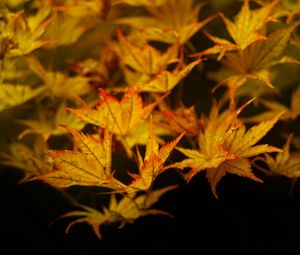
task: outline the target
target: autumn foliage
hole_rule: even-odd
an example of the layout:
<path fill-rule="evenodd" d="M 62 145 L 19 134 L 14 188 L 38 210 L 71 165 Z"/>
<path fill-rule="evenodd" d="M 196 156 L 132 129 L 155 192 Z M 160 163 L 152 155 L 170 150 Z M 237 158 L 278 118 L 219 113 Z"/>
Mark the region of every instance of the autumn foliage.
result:
<path fill-rule="evenodd" d="M 45 0 L 4 0 L 0 4 L 0 121 L 9 128 L 1 134 L 1 164 L 13 166 L 23 171 L 24 175 L 21 182 L 41 181 L 67 193 L 70 187 L 75 186 L 97 189 L 97 196 L 108 196 L 109 203 L 96 207 L 72 201 L 79 209 L 65 214 L 59 218 L 73 217 L 67 227 L 67 233 L 74 224 L 84 222 L 89 224 L 100 239 L 102 224 L 119 223 L 122 227 L 138 218 L 149 214 L 171 216 L 168 212 L 155 208 L 155 203 L 166 193 L 178 187 L 176 183 L 160 184 L 160 176 L 166 172 L 178 174 L 188 182 L 197 174 L 205 175 L 214 196 L 218 199 L 218 184 L 225 175 L 232 174 L 248 178 L 256 182 L 263 182 L 263 177 L 258 177 L 257 173 L 283 175 L 295 180 L 300 174 L 299 139 L 299 127 L 293 128 L 300 114 L 300 91 L 299 82 L 300 40 L 298 28 L 300 23 L 300 1 L 281 0 L 231 1 L 151 0 Z M 131 169 L 115 164 L 119 156 L 134 165 Z M 273 129 L 285 123 L 291 124 L 286 130 Z M 270 132 L 279 139 L 268 140 Z M 234 13 L 230 10 L 233 5 L 240 11 Z M 288 95 L 289 101 L 282 100 L 283 93 Z"/>

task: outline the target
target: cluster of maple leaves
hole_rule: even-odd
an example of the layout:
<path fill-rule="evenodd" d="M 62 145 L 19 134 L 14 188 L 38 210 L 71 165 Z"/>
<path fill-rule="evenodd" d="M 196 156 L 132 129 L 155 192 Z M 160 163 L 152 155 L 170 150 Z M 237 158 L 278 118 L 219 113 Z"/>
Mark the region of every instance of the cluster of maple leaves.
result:
<path fill-rule="evenodd" d="M 294 121 L 300 114 L 300 86 L 293 88 L 289 107 L 275 99 L 287 85 L 289 81 L 280 81 L 280 70 L 277 65 L 287 65 L 298 70 L 300 41 L 297 31 L 299 25 L 300 1 L 279 0 L 271 1 L 258 0 L 250 4 L 248 0 L 242 2 L 238 13 L 232 18 L 216 11 L 217 0 L 205 5 L 203 1 L 181 0 L 67 0 L 63 1 L 53 0 L 4 0 L 0 5 L 0 113 L 3 120 L 16 126 L 9 134 L 3 132 L 1 146 L 1 163 L 24 170 L 24 181 L 40 180 L 61 189 L 76 185 L 104 188 L 110 197 L 110 203 L 100 211 L 85 205 L 80 205 L 80 210 L 67 213 L 61 217 L 78 217 L 67 226 L 67 231 L 76 223 L 85 222 L 91 225 L 97 236 L 101 238 L 100 225 L 121 221 L 121 226 L 147 214 L 170 214 L 151 207 L 165 193 L 177 187 L 172 185 L 159 189 L 154 189 L 158 176 L 165 171 L 180 171 L 187 181 L 200 172 L 205 172 L 213 194 L 217 198 L 217 185 L 226 174 L 233 174 L 262 182 L 253 172 L 253 166 L 267 172 L 295 178 L 300 175 L 300 158 L 297 152 L 290 152 L 290 144 L 299 149 L 299 137 L 290 135 L 282 149 L 266 144 L 257 144 L 273 127 L 278 121 Z M 207 61 L 217 61 L 222 64 L 218 70 L 207 74 L 208 79 L 216 82 L 213 92 L 223 85 L 227 88 L 219 100 L 213 100 L 209 113 L 200 115 L 195 106 L 172 104 L 173 94 L 180 91 L 188 75 L 200 76 L 205 67 Z M 112 155 L 120 153 L 137 165 L 137 170 L 113 168 Z M 198 50 L 192 39 L 198 34 L 203 34 L 214 44 L 206 49 Z M 217 20 L 222 21 L 228 33 L 218 35 L 208 26 Z M 241 111 L 250 104 L 260 110 L 258 114 L 245 118 L 240 117 Z M 180 152 L 183 159 L 175 162 L 169 157 L 174 149 Z M 211 8 L 212 13 L 205 18 L 199 18 L 203 8 Z M 130 175 L 131 181 L 117 177 L 119 172 Z M 258 123 L 249 128 L 248 123 Z M 277 153 L 275 158 L 268 153 Z"/>

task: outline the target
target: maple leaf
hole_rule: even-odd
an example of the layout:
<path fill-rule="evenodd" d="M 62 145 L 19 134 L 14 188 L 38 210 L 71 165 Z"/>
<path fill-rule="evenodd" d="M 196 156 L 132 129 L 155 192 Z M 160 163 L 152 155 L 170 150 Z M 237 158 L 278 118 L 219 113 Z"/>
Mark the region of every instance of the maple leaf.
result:
<path fill-rule="evenodd" d="M 130 192 L 140 190 L 148 190 L 151 186 L 156 177 L 160 174 L 165 170 L 164 163 L 167 159 L 172 151 L 183 136 L 184 132 L 182 133 L 176 138 L 172 141 L 166 144 L 160 148 L 155 135 L 152 123 L 150 123 L 149 134 L 148 140 L 146 144 L 146 150 L 144 160 L 142 158 L 138 149 L 137 150 L 138 157 L 139 161 L 139 174 L 130 174 L 134 178 L 131 184 L 127 187 L 127 191 Z"/>
<path fill-rule="evenodd" d="M 270 170 L 274 173 L 286 176 L 290 178 L 300 177 L 300 157 L 299 153 L 296 152 L 292 153 L 290 151 L 290 144 L 292 139 L 292 135 L 290 135 L 287 139 L 285 144 L 282 149 L 282 152 L 278 153 L 275 158 L 267 154 L 264 155 L 264 158 L 259 158 L 262 160 L 267 164 Z"/>
<path fill-rule="evenodd" d="M 245 158 L 252 157 L 265 152 L 273 152 L 278 150 L 277 148 L 270 146 L 266 144 L 260 145 L 254 145 L 268 133 L 278 120 L 283 113 L 283 111 L 272 118 L 268 120 L 263 121 L 260 123 L 252 127 L 246 131 L 245 125 L 240 126 L 229 135 L 226 139 L 225 144 L 224 144 L 228 151 L 233 154 L 239 158 Z"/>
<path fill-rule="evenodd" d="M 34 179 L 44 181 L 54 186 L 62 188 L 68 187 L 74 185 L 107 187 L 113 189 L 120 189 L 126 186 L 114 178 L 111 169 L 111 136 L 106 128 L 104 131 L 104 135 L 103 139 L 99 140 L 90 135 L 86 135 L 70 127 L 65 127 L 72 135 L 74 142 L 75 150 L 49 150 L 48 153 L 52 160 L 54 165 L 54 170 L 46 174 L 37 177 Z"/>
<path fill-rule="evenodd" d="M 253 43 L 259 40 L 267 39 L 261 32 L 267 22 L 275 20 L 273 19 L 272 12 L 273 9 L 279 1 L 277 0 L 265 5 L 261 9 L 250 10 L 249 4 L 249 0 L 244 0 L 242 8 L 233 21 L 227 18 L 220 12 L 220 16 L 225 24 L 228 32 L 234 41 L 234 44 L 224 39 L 219 38 L 215 37 L 209 37 L 219 46 L 214 48 L 214 54 L 218 49 L 222 52 L 223 51 L 222 47 L 229 49 L 239 49 L 243 50 Z"/>
<path fill-rule="evenodd" d="M 128 88 L 120 101 L 116 98 L 108 94 L 102 89 L 99 90 L 100 98 L 95 110 L 87 106 L 81 109 L 69 109 L 72 112 L 84 121 L 103 128 L 107 127 L 112 133 L 117 135 L 117 138 L 124 142 L 125 149 L 129 145 L 126 139 L 128 137 L 131 141 L 131 145 L 135 144 L 139 139 L 139 127 L 149 116 L 152 111 L 159 101 L 156 101 L 144 107 L 141 96 L 131 88 Z"/>
<path fill-rule="evenodd" d="M 173 111 L 170 109 L 162 109 L 156 113 L 163 117 L 159 119 L 158 120 L 158 125 L 160 125 L 173 133 L 180 133 L 185 132 L 185 135 L 197 137 L 200 131 L 200 120 L 199 120 L 194 107 L 187 108 L 183 107 L 180 107 Z"/>
<path fill-rule="evenodd" d="M 45 155 L 44 151 L 48 148 L 47 144 L 43 143 L 40 137 L 37 137 L 30 146 L 20 142 L 13 142 L 8 145 L 6 151 L 0 151 L 1 163 L 3 164 L 15 167 L 24 171 L 25 175 L 20 182 L 27 180 L 32 177 L 40 175 L 46 173 L 50 171 L 52 166 L 48 161 Z"/>
<path fill-rule="evenodd" d="M 193 6 L 193 1 L 189 0 L 183 1 L 169 0 L 159 5 L 147 6 L 145 7 L 151 16 L 139 17 L 122 18 L 118 20 L 118 23 L 129 25 L 135 29 L 136 37 L 141 37 L 146 40 L 158 41 L 172 44 L 179 42 L 181 45 L 185 43 L 199 30 L 215 17 L 211 16 L 199 22 L 198 19 L 200 11 L 204 4 L 198 4 L 197 6 Z"/>
<path fill-rule="evenodd" d="M 210 35 L 208 32 L 204 32 L 205 35 L 215 44 L 214 46 L 207 49 L 198 53 L 192 54 L 191 57 L 201 57 L 205 55 L 215 54 L 219 54 L 218 58 L 216 59 L 221 60 L 227 51 L 230 51 L 239 49 L 238 46 L 230 42 L 225 39 L 219 38 L 215 36 Z"/>
<path fill-rule="evenodd" d="M 248 158 L 267 152 L 277 152 L 281 150 L 267 144 L 255 145 L 261 138 L 265 136 L 278 120 L 282 113 L 269 120 L 263 122 L 253 127 L 246 131 L 246 127 L 241 122 L 237 120 L 237 116 L 241 110 L 227 114 L 223 117 L 218 116 L 217 109 L 215 106 L 212 110 L 208 123 L 203 132 L 200 132 L 198 140 L 199 150 L 180 148 L 177 149 L 189 158 L 169 166 L 181 169 L 187 168 L 191 169 L 188 179 L 190 179 L 196 174 L 201 171 L 206 170 L 207 177 L 211 186 L 213 194 L 217 197 L 216 190 L 216 185 L 226 173 L 233 173 L 243 177 L 247 177 L 256 181 L 260 181 L 252 172 L 250 163 Z"/>
<path fill-rule="evenodd" d="M 299 64 L 299 61 L 293 59 L 284 55 L 284 51 L 286 48 L 291 34 L 296 26 L 290 26 L 290 27 L 279 29 L 270 34 L 266 40 L 252 43 L 251 45 L 242 51 L 226 53 L 222 60 L 223 68 L 220 72 L 227 74 L 223 81 L 218 84 L 217 87 L 225 83 L 229 90 L 229 95 L 232 102 L 234 102 L 234 98 L 237 89 L 249 80 L 258 80 L 273 89 L 273 86 L 270 77 L 270 71 L 272 67 L 278 64 L 291 63 Z"/>
<path fill-rule="evenodd" d="M 127 65 L 137 72 L 149 75 L 153 75 L 163 70 L 165 70 L 168 65 L 175 62 L 178 62 L 178 45 L 174 45 L 168 48 L 168 50 L 164 53 L 162 53 L 158 50 L 151 46 L 147 43 L 144 45 L 142 47 L 128 41 L 128 39 L 123 36 L 121 31 L 117 29 L 118 38 L 120 45 L 120 53 L 121 59 L 124 65 Z"/>
<path fill-rule="evenodd" d="M 71 217 L 80 217 L 67 225 L 66 232 L 68 233 L 70 229 L 74 224 L 81 223 L 88 223 L 93 229 L 98 238 L 101 239 L 102 237 L 100 229 L 103 224 L 108 224 L 116 222 L 121 222 L 121 227 L 128 223 L 133 223 L 133 221 L 142 216 L 150 215 L 162 215 L 171 216 L 168 213 L 161 210 L 153 209 L 150 208 L 153 204 L 157 202 L 162 195 L 178 186 L 171 186 L 152 191 L 150 193 L 139 195 L 133 194 L 130 196 L 125 196 L 120 200 L 118 202 L 113 194 L 111 197 L 110 203 L 108 208 L 104 207 L 103 211 L 99 211 L 93 208 L 86 206 L 80 205 L 85 210 L 77 211 L 72 211 L 61 216 L 60 218 Z"/>
<path fill-rule="evenodd" d="M 133 87 L 140 91 L 149 92 L 164 93 L 169 92 L 185 77 L 191 72 L 193 68 L 199 64 L 202 60 L 197 60 L 190 63 L 186 66 L 177 65 L 177 67 L 171 72 L 170 72 L 166 70 L 159 73 L 149 80 L 144 81 L 143 79 L 139 80 Z"/>
<path fill-rule="evenodd" d="M 214 103 L 208 118 L 203 118 L 204 130 L 200 130 L 198 137 L 198 145 L 200 150 L 189 149 L 183 148 L 176 148 L 182 153 L 189 158 L 182 161 L 173 164 L 167 167 L 172 167 L 182 169 L 188 167 L 192 169 L 189 179 L 190 179 L 197 173 L 208 168 L 212 168 L 217 167 L 226 160 L 233 159 L 235 158 L 234 155 L 230 155 L 224 146 L 225 140 L 236 124 L 238 111 L 232 113 L 224 112 L 223 114 L 219 114 L 218 104 Z"/>
<path fill-rule="evenodd" d="M 296 1 L 280 1 L 277 5 L 275 9 L 274 7 L 273 14 L 274 16 L 279 18 L 284 17 L 286 17 L 286 22 L 289 23 L 290 23 L 297 14 L 299 14 L 300 6 L 300 1 L 298 0 L 294 0 Z M 268 2 L 271 2 L 268 0 L 256 0 L 256 2 L 262 5 L 264 5 Z"/>
<path fill-rule="evenodd" d="M 45 87 L 41 87 L 33 88 L 29 86 L 25 85 L 19 85 L 21 84 L 16 85 L 12 84 L 1 84 L 0 87 L 0 111 L 22 104 L 31 99 L 37 96 L 43 92 L 45 91 Z"/>
<path fill-rule="evenodd" d="M 285 106 L 285 105 L 275 101 L 265 100 L 263 99 L 259 102 L 269 110 L 259 114 L 245 119 L 246 121 L 251 122 L 260 122 L 265 119 L 269 118 L 281 112 L 285 112 L 281 115 L 280 119 L 283 120 L 296 119 L 300 114 L 300 86 L 298 86 L 296 90 L 292 93 L 290 103 L 290 107 Z"/>
<path fill-rule="evenodd" d="M 134 132 L 126 136 L 126 140 L 129 146 L 132 147 L 138 144 L 139 145 L 146 145 L 148 138 L 149 128 L 151 124 L 151 120 L 150 120 L 149 119 L 142 122 L 135 128 Z M 167 136 L 174 135 L 174 133 L 170 133 L 167 129 L 160 125 L 155 125 L 153 128 L 159 144 L 163 144 L 165 141 L 158 136 Z M 158 119 L 159 117 L 158 115 L 154 113 L 155 114 L 151 114 L 151 118 L 152 119 L 154 123 L 158 123 Z"/>
<path fill-rule="evenodd" d="M 89 79 L 83 76 L 79 76 L 71 77 L 61 72 L 55 72 L 46 70 L 41 64 L 37 58 L 29 58 L 28 56 L 27 60 L 29 64 L 30 68 L 43 82 L 44 87 L 48 88 L 48 94 L 61 98 L 74 98 L 78 96 L 84 95 L 91 92 L 91 87 L 89 84 Z"/>
<path fill-rule="evenodd" d="M 120 44 L 120 58 L 125 68 L 125 77 L 127 81 L 131 86 L 139 91 L 164 93 L 173 89 L 178 83 L 182 79 L 189 74 L 194 67 L 202 60 L 197 60 L 192 62 L 186 66 L 183 63 L 178 57 L 178 43 L 168 48 L 166 52 L 162 53 L 147 43 L 141 46 L 129 42 L 118 29 L 118 36 Z M 171 71 L 166 70 L 169 65 L 178 62 L 177 66 Z M 132 72 L 127 66 L 134 70 Z"/>
<path fill-rule="evenodd" d="M 41 38 L 50 21 L 49 16 L 51 10 L 39 10 L 35 16 L 24 17 L 23 13 L 22 11 L 14 14 L 9 15 L 9 18 L 7 23 L 0 22 L 1 36 L 1 42 L 7 37 L 7 41 L 11 44 L 9 51 L 7 52 L 8 56 L 17 56 L 26 55 L 37 49 L 42 47 L 50 43 L 50 41 Z"/>
<path fill-rule="evenodd" d="M 27 119 L 23 120 L 18 120 L 18 124 L 19 123 L 28 127 L 22 131 L 19 135 L 19 139 L 20 139 L 29 134 L 38 134 L 42 136 L 44 141 L 47 141 L 51 135 L 55 136 L 59 136 L 68 133 L 67 129 L 62 127 L 62 125 L 74 128 L 80 131 L 86 124 L 80 119 L 70 112 L 66 110 L 65 102 L 59 105 L 57 111 L 53 114 L 49 114 L 49 109 L 44 109 L 38 106 L 38 119 L 31 120 Z"/>
<path fill-rule="evenodd" d="M 213 194 L 216 198 L 218 198 L 217 191 L 216 192 L 217 185 L 224 176 L 229 173 L 231 174 L 235 174 L 239 176 L 248 178 L 257 182 L 262 182 L 262 180 L 257 177 L 253 174 L 249 160 L 245 159 L 239 159 L 235 160 L 230 160 L 226 161 L 216 168 L 211 168 L 206 170 L 206 176 L 211 187 L 211 190 Z"/>
<path fill-rule="evenodd" d="M 212 174 L 208 173 L 212 169 L 207 169 L 207 176 L 210 182 L 213 194 L 217 197 L 216 190 L 216 186 L 222 177 L 227 173 L 232 173 L 240 176 L 249 178 L 255 181 L 261 182 L 261 180 L 254 175 L 251 169 L 251 165 L 248 158 L 264 153 L 269 152 L 280 152 L 281 150 L 275 147 L 265 144 L 259 145 L 255 145 L 261 138 L 265 136 L 278 120 L 282 113 L 281 113 L 269 120 L 264 121 L 257 125 L 252 127 L 247 131 L 244 125 L 233 131 L 227 138 L 224 145 L 230 154 L 235 155 L 236 159 L 232 160 L 226 161 L 216 168 L 212 170 L 213 172 Z M 216 178 L 211 177 L 215 176 Z"/>

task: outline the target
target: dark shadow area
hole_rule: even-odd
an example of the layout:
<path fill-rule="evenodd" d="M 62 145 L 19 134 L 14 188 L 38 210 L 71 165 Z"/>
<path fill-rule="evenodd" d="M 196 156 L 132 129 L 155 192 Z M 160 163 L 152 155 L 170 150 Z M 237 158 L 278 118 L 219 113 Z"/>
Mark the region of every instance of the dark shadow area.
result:
<path fill-rule="evenodd" d="M 1 234 L 1 254 L 29 254 L 33 255 L 87 254 L 196 254 L 249 254 L 253 255 L 278 254 L 299 254 L 300 202 L 300 193 L 296 187 L 294 193 L 289 196 L 289 180 L 281 177 L 268 177 L 263 184 L 233 176 L 227 176 L 220 183 L 218 187 L 219 199 L 215 199 L 211 194 L 207 181 L 203 175 L 198 175 L 187 185 L 183 184 L 176 190 L 170 191 L 156 204 L 155 208 L 163 209 L 173 214 L 174 218 L 162 216 L 149 216 L 140 218 L 132 225 L 127 225 L 119 230 L 117 225 L 106 226 L 102 228 L 103 240 L 98 240 L 88 225 L 84 224 L 75 225 L 68 235 L 64 233 L 68 220 L 61 220 L 51 224 L 53 220 L 74 208 L 69 201 L 58 191 L 40 182 L 33 182 L 17 185 L 20 175 L 16 170 L 8 168 L 0 170 L 1 204 L 0 224 Z"/>

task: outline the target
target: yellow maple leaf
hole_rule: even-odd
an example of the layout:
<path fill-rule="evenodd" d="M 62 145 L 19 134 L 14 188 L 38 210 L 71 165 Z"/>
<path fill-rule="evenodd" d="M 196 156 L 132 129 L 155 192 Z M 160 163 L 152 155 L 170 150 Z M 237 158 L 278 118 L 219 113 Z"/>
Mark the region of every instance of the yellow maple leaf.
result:
<path fill-rule="evenodd" d="M 5 43 L 9 43 L 11 45 L 7 46 L 4 46 L 8 48 L 7 56 L 19 56 L 26 55 L 37 49 L 42 47 L 50 43 L 50 41 L 42 38 L 42 36 L 46 29 L 50 21 L 49 14 L 50 16 L 50 10 L 42 9 L 37 12 L 34 16 L 25 17 L 22 11 L 17 13 L 10 13 L 7 23 L 3 22 L 0 22 L 1 36 L 1 44 Z"/>
<path fill-rule="evenodd" d="M 9 108 L 20 105 L 44 92 L 46 88 L 42 86 L 42 87 L 33 88 L 29 86 L 25 85 L 23 85 L 17 84 L 19 85 L 11 84 L 0 84 L 0 111 L 2 111 Z"/>
<path fill-rule="evenodd" d="M 170 214 L 161 210 L 155 209 L 151 209 L 150 207 L 159 200 L 160 197 L 167 192 L 177 187 L 175 186 L 171 186 L 152 191 L 150 193 L 139 195 L 133 194 L 125 196 L 120 200 L 118 202 L 113 194 L 111 197 L 110 203 L 108 207 L 104 207 L 103 211 L 99 211 L 93 208 L 86 206 L 81 205 L 83 210 L 77 211 L 72 211 L 61 216 L 60 218 L 71 217 L 80 217 L 68 224 L 66 230 L 67 234 L 71 228 L 74 224 L 81 223 L 86 223 L 90 225 L 93 229 L 98 238 L 101 239 L 102 237 L 100 229 L 103 224 L 108 224 L 116 222 L 120 222 L 122 227 L 128 223 L 133 223 L 133 221 L 142 216 L 151 215 L 163 215 L 170 216 Z"/>
<path fill-rule="evenodd" d="M 163 93 L 169 92 L 185 77 L 191 72 L 193 68 L 199 64 L 202 60 L 197 60 L 190 63 L 186 66 L 177 65 L 177 67 L 171 72 L 166 70 L 160 72 L 156 75 L 145 81 L 141 78 L 137 83 L 131 87 L 133 87 L 140 91 L 146 92 L 150 92 Z"/>
<path fill-rule="evenodd" d="M 290 144 L 292 139 L 292 135 L 290 135 L 287 139 L 282 149 L 282 152 L 277 154 L 275 158 L 267 154 L 264 155 L 264 158 L 259 158 L 261 159 L 267 164 L 271 172 L 289 177 L 290 178 L 300 177 L 300 154 L 297 152 L 291 153 L 290 150 Z"/>
<path fill-rule="evenodd" d="M 290 27 L 279 29 L 270 34 L 264 41 L 258 41 L 253 43 L 244 50 L 236 52 L 229 52 L 225 54 L 223 60 L 222 58 L 223 69 L 218 72 L 226 73 L 226 78 L 217 85 L 217 87 L 224 83 L 228 87 L 230 99 L 233 105 L 236 94 L 236 90 L 250 80 L 256 80 L 260 81 L 268 87 L 273 88 L 272 82 L 270 78 L 270 72 L 272 67 L 278 64 L 289 63 L 299 64 L 300 62 L 284 55 L 284 51 L 286 48 L 291 34 L 297 26 L 290 26 Z"/>
<path fill-rule="evenodd" d="M 228 173 L 235 174 L 242 177 L 246 177 L 258 182 L 263 182 L 254 175 L 251 168 L 251 164 L 248 158 L 264 153 L 271 152 L 277 152 L 282 151 L 275 147 L 265 144 L 259 145 L 255 145 L 261 138 L 265 136 L 278 120 L 282 113 L 281 113 L 269 120 L 264 121 L 257 125 L 252 127 L 246 131 L 245 125 L 242 125 L 233 130 L 228 136 L 225 141 L 224 146 L 229 153 L 235 157 L 234 159 L 225 160 L 217 167 L 211 169 L 207 169 L 206 175 L 211 186 L 211 189 L 214 195 L 217 197 L 216 187 L 221 178 Z"/>
<path fill-rule="evenodd" d="M 32 177 L 47 173 L 47 172 L 51 171 L 51 165 L 46 156 L 44 152 L 48 148 L 47 144 L 43 143 L 40 137 L 35 137 L 33 143 L 29 146 L 24 143 L 20 142 L 13 142 L 8 145 L 5 151 L 0 151 L 1 162 L 6 165 L 12 166 L 17 168 L 23 170 L 25 175 L 20 182 L 27 180 Z"/>
<path fill-rule="evenodd" d="M 171 165 L 168 167 L 173 167 L 183 169 L 187 167 L 191 168 L 191 172 L 188 179 L 190 179 L 199 172 L 208 168 L 213 168 L 217 167 L 226 160 L 233 159 L 236 157 L 230 154 L 226 149 L 224 145 L 226 137 L 229 135 L 232 129 L 236 124 L 237 118 L 237 112 L 232 113 L 224 112 L 223 114 L 219 114 L 218 104 L 214 104 L 212 108 L 208 118 L 203 118 L 204 130 L 200 130 L 198 137 L 198 142 L 199 150 L 190 149 L 182 148 L 176 148 L 188 158 L 182 161 Z"/>
<path fill-rule="evenodd" d="M 262 138 L 268 133 L 278 120 L 283 113 L 283 111 L 272 118 L 268 120 L 263 121 L 260 123 L 252 127 L 246 131 L 245 125 L 240 125 L 237 129 L 233 130 L 231 134 L 227 137 L 224 144 L 228 151 L 233 154 L 238 158 L 247 158 L 252 157 L 265 152 L 273 152 L 278 150 L 277 148 L 270 146 L 266 144 L 260 145 L 254 145 Z"/>
<path fill-rule="evenodd" d="M 284 120 L 296 119 L 300 114 L 300 87 L 299 85 L 293 93 L 292 92 L 290 103 L 290 107 L 278 102 L 269 100 L 263 100 L 265 99 L 260 100 L 260 103 L 268 109 L 267 111 L 263 112 L 260 114 L 244 119 L 249 122 L 260 122 L 265 119 L 270 118 L 275 115 L 281 112 L 284 112 L 279 119 Z"/>
<path fill-rule="evenodd" d="M 154 133 L 153 127 L 151 122 L 150 127 L 148 140 L 146 144 L 146 150 L 144 160 L 142 158 L 138 150 L 137 151 L 139 162 L 139 174 L 130 174 L 134 178 L 131 184 L 127 187 L 127 191 L 130 192 L 140 190 L 148 190 L 152 185 L 156 177 L 160 174 L 165 170 L 164 166 L 164 162 L 166 161 L 170 154 L 184 134 L 184 132 L 182 133 L 176 138 L 172 141 L 166 144 L 160 148 Z"/>
<path fill-rule="evenodd" d="M 70 109 L 70 111 L 86 122 L 103 128 L 107 127 L 112 133 L 117 135 L 117 139 L 120 139 L 130 157 L 132 152 L 128 151 L 128 147 L 134 145 L 133 141 L 138 142 L 139 138 L 138 139 L 139 126 L 147 119 L 154 108 L 160 101 L 156 101 L 148 105 L 144 106 L 141 96 L 131 88 L 128 87 L 120 101 L 115 97 L 108 94 L 102 89 L 99 90 L 100 98 L 95 110 L 88 106 L 81 109 Z M 127 142 L 127 137 L 131 140 L 131 145 Z M 135 134 L 137 131 L 137 137 Z"/>
<path fill-rule="evenodd" d="M 274 20 L 272 16 L 272 11 L 273 9 L 279 1 L 277 0 L 273 1 L 270 3 L 263 6 L 262 8 L 254 10 L 250 10 L 249 4 L 249 0 L 244 0 L 244 3 L 238 15 L 234 18 L 234 22 L 227 18 L 222 14 L 220 14 L 221 17 L 226 26 L 227 30 L 237 46 L 241 49 L 244 49 L 254 42 L 260 40 L 265 39 L 265 36 L 261 32 L 262 29 L 267 22 Z"/>
<path fill-rule="evenodd" d="M 213 194 L 216 198 L 218 198 L 217 191 L 216 192 L 217 185 L 222 178 L 227 174 L 235 174 L 239 176 L 248 178 L 257 182 L 262 182 L 262 180 L 255 176 L 252 171 L 251 167 L 251 163 L 246 159 L 239 159 L 235 160 L 230 160 L 226 161 L 216 168 L 211 168 L 206 170 L 206 176 L 211 187 L 211 190 Z"/>
<path fill-rule="evenodd" d="M 161 71 L 166 69 L 169 64 L 174 63 L 179 61 L 178 57 L 178 53 L 179 49 L 178 45 L 176 44 L 168 48 L 168 50 L 164 53 L 163 53 L 146 43 L 142 46 L 133 43 L 123 36 L 121 31 L 117 30 L 120 47 L 120 58 L 123 64 L 128 66 L 137 72 L 148 75 L 152 75 L 156 74 Z"/>
<path fill-rule="evenodd" d="M 197 6 L 193 6 L 193 1 L 191 0 L 180 1 L 172 0 L 168 0 L 159 5 L 145 6 L 146 10 L 150 13 L 150 16 L 123 18 L 118 20 L 119 23 L 129 25 L 135 29 L 135 36 L 149 41 L 152 40 L 173 44 L 179 42 L 181 45 L 187 42 L 194 34 L 215 17 L 211 16 L 199 22 L 198 19 L 200 11 L 204 4 L 198 4 Z"/>
<path fill-rule="evenodd" d="M 50 96 L 55 96 L 61 98 L 74 98 L 78 96 L 84 95 L 91 92 L 91 87 L 89 83 L 89 78 L 82 76 L 78 76 L 72 77 L 62 72 L 57 72 L 46 70 L 42 65 L 37 58 L 30 57 L 32 58 L 27 58 L 30 68 L 42 81 L 45 88 L 47 88 L 47 94 Z"/>
<path fill-rule="evenodd" d="M 137 45 L 128 41 L 119 30 L 118 32 L 118 36 L 120 44 L 120 58 L 124 66 L 124 73 L 128 84 L 132 87 L 139 91 L 164 93 L 170 91 L 178 84 L 180 80 L 187 76 L 196 65 L 200 63 L 201 60 L 194 61 L 187 65 L 184 64 L 183 61 L 178 58 L 179 50 L 178 44 L 175 44 L 167 49 L 167 51 L 163 53 L 151 46 L 147 43 L 142 46 Z M 176 67 L 171 71 L 166 70 L 171 63 L 177 63 Z"/>
<path fill-rule="evenodd" d="M 263 137 L 264 137 L 277 121 L 282 113 L 274 117 L 273 119 L 265 121 L 253 127 L 246 131 L 245 126 L 236 118 L 241 109 L 238 111 L 227 114 L 222 118 L 218 116 L 216 108 L 211 111 L 211 116 L 204 131 L 199 133 L 199 150 L 180 148 L 177 149 L 189 158 L 174 164 L 169 167 L 174 167 L 179 169 L 190 168 L 191 170 L 188 178 L 190 179 L 200 171 L 207 170 L 207 177 L 210 183 L 213 194 L 217 197 L 216 190 L 216 185 L 226 173 L 233 173 L 243 177 L 247 177 L 257 181 L 260 181 L 252 172 L 250 163 L 248 158 L 267 152 L 277 152 L 281 150 L 267 144 L 259 145 L 254 145 Z"/>
<path fill-rule="evenodd" d="M 52 160 L 54 165 L 54 170 L 50 172 L 35 178 L 35 179 L 44 181 L 54 186 L 62 188 L 74 185 L 89 186 L 94 186 L 105 187 L 119 190 L 126 186 L 114 178 L 111 169 L 111 136 L 107 129 L 104 130 L 104 135 L 103 139 L 99 140 L 90 135 L 86 135 L 70 127 L 66 127 L 73 137 L 75 150 L 49 150 L 48 154 Z"/>
<path fill-rule="evenodd" d="M 68 133 L 67 129 L 63 128 L 62 125 L 74 128 L 80 131 L 86 124 L 80 119 L 75 116 L 71 112 L 67 111 L 65 103 L 61 103 L 55 113 L 49 113 L 49 109 L 45 109 L 41 107 L 38 107 L 38 119 L 29 120 L 31 119 L 18 120 L 18 124 L 19 123 L 27 127 L 27 128 L 22 131 L 19 135 L 19 139 L 20 139 L 29 134 L 37 134 L 41 135 L 44 141 L 47 141 L 50 136 L 59 136 Z"/>
<path fill-rule="evenodd" d="M 279 18 L 286 17 L 286 23 L 292 23 L 290 22 L 294 20 L 292 19 L 298 15 L 300 11 L 300 1 L 298 0 L 294 0 L 292 1 L 280 1 L 277 5 L 275 9 L 274 7 L 273 14 L 274 16 Z M 256 0 L 256 2 L 262 5 L 264 5 L 272 1 L 268 0 Z"/>

